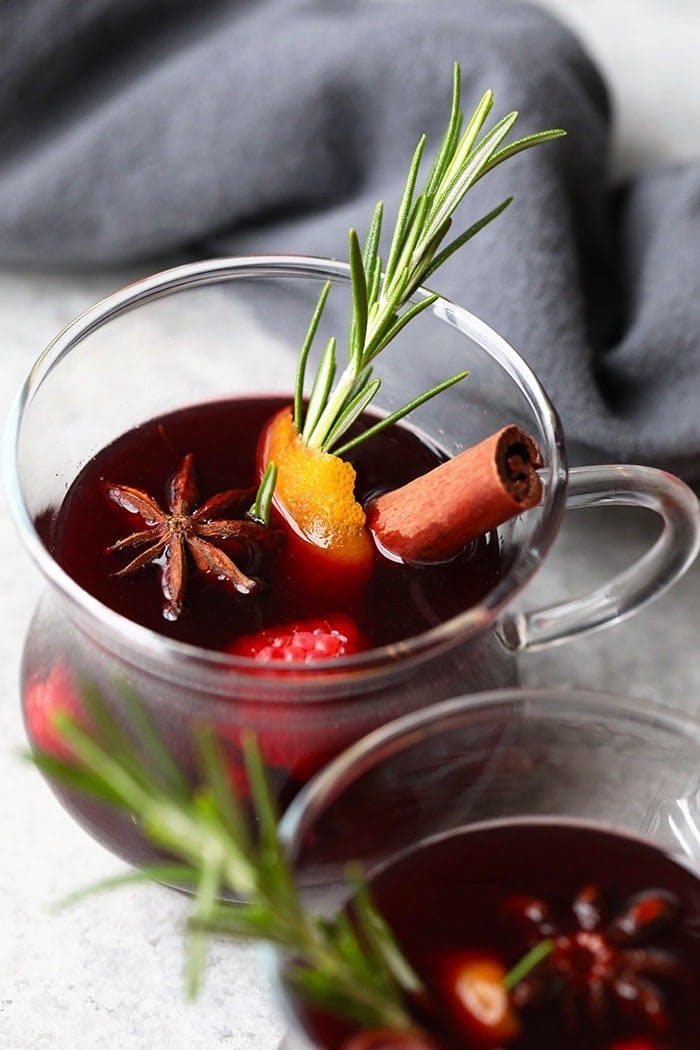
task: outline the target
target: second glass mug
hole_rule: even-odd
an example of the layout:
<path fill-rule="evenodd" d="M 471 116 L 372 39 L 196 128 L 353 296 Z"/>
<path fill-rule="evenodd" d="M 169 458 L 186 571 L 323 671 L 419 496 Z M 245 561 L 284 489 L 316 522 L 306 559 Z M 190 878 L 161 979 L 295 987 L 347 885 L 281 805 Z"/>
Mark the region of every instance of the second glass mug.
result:
<path fill-rule="evenodd" d="M 499 923 L 498 890 L 540 897 L 544 878 L 555 915 L 563 904 L 564 888 L 598 882 L 604 864 L 603 896 L 619 894 L 623 885 L 654 878 L 647 869 L 650 857 L 626 851 L 625 845 L 652 847 L 698 877 L 700 873 L 699 779 L 700 723 L 633 698 L 554 688 L 501 690 L 452 699 L 385 724 L 336 758 L 305 787 L 285 813 L 279 832 L 306 909 L 331 920 L 346 909 L 352 892 L 347 878 L 349 862 L 358 863 L 375 893 L 384 878 L 383 915 L 401 942 L 401 933 L 421 931 L 411 943 L 425 963 L 427 942 L 432 953 L 482 951 L 484 933 L 468 904 L 473 893 L 496 927 Z M 301 999 L 284 978 L 290 960 L 281 949 L 265 946 L 264 957 L 290 1027 L 280 1050 L 326 1050 L 349 1047 L 354 1026 L 330 1017 Z M 588 838 L 582 852 L 568 833 L 566 856 L 554 828 L 615 835 L 618 846 Z M 491 847 L 476 854 L 449 849 L 475 832 L 490 835 Z M 692 941 L 700 912 L 700 895 L 695 887 L 685 904 L 685 926 Z M 552 1046 L 551 1037 L 534 1028 L 526 1045 Z M 652 1047 L 642 1038 L 615 1042 L 615 1047 Z M 387 890 L 386 873 L 401 871 Z M 455 905 L 454 888 L 459 887 L 460 903 Z M 687 1039 L 672 1046 L 696 1046 Z M 557 1046 L 571 1045 L 565 1035 Z"/>
<path fill-rule="evenodd" d="M 169 745 L 186 768 L 192 768 L 191 728 L 194 723 L 213 723 L 235 760 L 241 728 L 257 731 L 282 804 L 331 757 L 374 728 L 402 714 L 460 693 L 496 688 L 517 683 L 517 654 L 611 624 L 631 613 L 675 581 L 694 560 L 700 540 L 698 500 L 682 482 L 662 471 L 636 466 L 593 466 L 567 471 L 563 437 L 556 413 L 533 372 L 505 341 L 467 310 L 441 299 L 414 321 L 383 355 L 377 410 L 388 412 L 459 369 L 469 370 L 469 378 L 412 413 L 409 424 L 449 456 L 513 422 L 530 432 L 542 450 L 544 494 L 539 506 L 499 529 L 503 573 L 480 603 L 410 639 L 307 669 L 293 664 L 268 671 L 246 659 L 178 643 L 130 622 L 82 590 L 57 564 L 36 530 L 38 519 L 50 530 L 66 490 L 91 457 L 130 428 L 186 405 L 220 398 L 292 392 L 298 354 L 315 297 L 326 279 L 335 285 L 317 341 L 346 327 L 349 301 L 348 266 L 327 260 L 287 256 L 216 259 L 188 264 L 136 282 L 95 305 L 58 335 L 34 365 L 10 419 L 6 454 L 11 507 L 24 540 L 48 584 L 28 632 L 23 663 L 23 692 L 51 681 L 52 673 L 95 684 L 117 713 L 124 681 L 138 694 Z M 665 527 L 651 549 L 621 575 L 586 596 L 550 608 L 516 614 L 511 605 L 542 562 L 557 535 L 565 507 L 626 504 L 655 509 Z M 151 851 L 134 828 L 117 815 L 59 789 L 62 800 L 94 836 L 133 864 L 150 859 Z"/>

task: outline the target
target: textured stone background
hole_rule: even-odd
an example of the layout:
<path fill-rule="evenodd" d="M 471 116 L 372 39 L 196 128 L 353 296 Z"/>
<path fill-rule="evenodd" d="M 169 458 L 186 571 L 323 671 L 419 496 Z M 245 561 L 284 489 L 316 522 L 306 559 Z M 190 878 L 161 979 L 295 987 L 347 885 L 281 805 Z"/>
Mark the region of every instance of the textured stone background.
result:
<path fill-rule="evenodd" d="M 202 1050 L 273 1050 L 283 1029 L 250 947 L 217 946 L 202 994 L 194 1005 L 183 999 L 181 927 L 186 902 L 158 887 L 139 888 L 91 900 L 55 916 L 47 908 L 70 889 L 119 870 L 119 863 L 84 835 L 60 808 L 41 779 L 16 756 L 24 741 L 17 699 L 17 672 L 23 635 L 41 584 L 17 540 L 0 496 L 0 818 L 4 847 L 0 873 L 0 1045 L 6 1050 Z M 663 159 L 677 159 L 696 154 L 700 124 L 700 85 L 695 46 L 700 38 L 700 7 L 692 0 L 541 0 L 580 31 L 610 81 L 617 111 L 614 166 L 620 174 Z M 697 713 L 700 708 L 700 658 L 696 626 L 700 620 L 700 565 L 696 565 L 680 585 L 649 609 L 614 629 L 523 660 L 522 677 L 529 683 L 565 683 L 644 697 Z M 89 304 L 136 275 L 131 273 L 53 274 L 2 272 L 0 276 L 0 416 L 4 419 L 13 394 L 36 355 L 57 330 Z M 535 605 L 583 590 L 631 560 L 649 541 L 657 525 L 643 514 L 613 511 L 571 515 L 546 569 L 534 583 L 526 601 Z"/>

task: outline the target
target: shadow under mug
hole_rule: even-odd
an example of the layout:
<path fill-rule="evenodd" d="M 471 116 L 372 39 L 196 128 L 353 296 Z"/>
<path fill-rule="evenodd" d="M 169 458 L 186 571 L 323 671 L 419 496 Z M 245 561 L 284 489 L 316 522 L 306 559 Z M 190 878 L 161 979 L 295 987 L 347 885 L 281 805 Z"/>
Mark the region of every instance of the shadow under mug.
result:
<path fill-rule="evenodd" d="M 656 847 L 700 876 L 700 722 L 631 698 L 562 689 L 509 689 L 453 699 L 410 714 L 376 730 L 335 759 L 300 792 L 283 817 L 280 833 L 306 908 L 328 918 L 341 912 L 350 897 L 346 875 L 349 862 L 360 862 L 367 880 L 432 843 L 441 843 L 468 831 L 518 823 L 546 825 L 539 839 L 541 848 L 548 824 L 569 825 L 615 833 Z M 321 1043 L 308 1032 L 308 1015 L 288 994 L 281 979 L 285 956 L 266 946 L 263 954 L 292 1027 L 283 1050 L 310 1050 Z M 429 868 L 424 863 L 416 867 L 432 889 L 422 908 L 417 879 L 411 886 L 412 922 L 422 923 L 439 904 L 439 886 L 433 894 Z M 498 853 L 513 877 L 513 892 L 518 894 L 518 858 Z M 560 855 L 547 863 L 560 873 L 572 865 Z M 573 871 L 583 886 L 591 879 L 591 870 Z M 700 891 L 693 908 L 700 906 Z"/>
<path fill-rule="evenodd" d="M 136 690 L 176 756 L 186 767 L 192 764 L 190 728 L 194 722 L 214 724 L 236 759 L 238 737 L 243 726 L 257 731 L 282 804 L 330 758 L 374 728 L 402 714 L 454 695 L 511 685 L 517 681 L 517 654 L 615 623 L 664 590 L 688 568 L 699 548 L 700 520 L 697 498 L 680 480 L 662 471 L 638 466 L 594 466 L 568 471 L 559 418 L 531 369 L 503 339 L 466 310 L 441 298 L 409 325 L 382 356 L 382 383 L 375 406 L 386 413 L 458 370 L 469 370 L 469 378 L 413 412 L 410 425 L 450 456 L 512 421 L 531 433 L 543 452 L 543 497 L 540 505 L 499 529 L 503 573 L 480 603 L 401 642 L 309 668 L 292 664 L 268 672 L 247 660 L 173 641 L 129 621 L 97 601 L 64 572 L 42 540 L 36 521 L 49 534 L 65 493 L 86 463 L 101 449 L 134 426 L 186 405 L 224 398 L 292 393 L 299 350 L 313 304 L 325 280 L 334 285 L 316 342 L 323 347 L 329 334 L 346 331 L 350 304 L 348 266 L 327 260 L 284 255 L 198 261 L 142 279 L 99 302 L 61 332 L 36 361 L 11 413 L 5 451 L 10 505 L 22 536 L 48 585 L 30 626 L 24 652 L 22 689 L 50 688 L 52 677 L 95 684 L 118 714 L 120 681 Z M 564 509 L 623 504 L 651 508 L 663 518 L 663 530 L 653 546 L 632 566 L 588 595 L 544 609 L 515 613 L 511 605 L 542 563 L 559 530 Z M 95 837 L 133 863 L 151 856 L 138 834 L 119 817 L 61 791 L 62 799 Z"/>

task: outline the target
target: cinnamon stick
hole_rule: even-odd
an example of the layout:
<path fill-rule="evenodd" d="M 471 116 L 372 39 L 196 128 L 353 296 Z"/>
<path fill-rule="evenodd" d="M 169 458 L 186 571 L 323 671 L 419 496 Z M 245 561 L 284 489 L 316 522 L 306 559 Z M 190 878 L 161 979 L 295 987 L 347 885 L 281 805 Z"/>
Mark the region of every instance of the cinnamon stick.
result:
<path fill-rule="evenodd" d="M 440 561 L 451 557 L 470 541 L 537 504 L 541 498 L 542 486 L 536 469 L 543 465 L 540 451 L 532 437 L 516 425 L 512 424 L 400 488 L 382 495 L 370 503 L 366 509 L 368 524 L 380 548 L 390 555 L 405 561 Z"/>

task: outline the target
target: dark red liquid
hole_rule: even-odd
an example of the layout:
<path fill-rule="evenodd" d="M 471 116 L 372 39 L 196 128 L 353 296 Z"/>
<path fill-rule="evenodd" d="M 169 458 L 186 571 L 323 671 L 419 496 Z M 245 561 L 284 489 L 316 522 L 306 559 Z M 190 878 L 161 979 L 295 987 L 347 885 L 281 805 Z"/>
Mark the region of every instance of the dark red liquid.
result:
<path fill-rule="evenodd" d="M 646 942 L 675 956 L 681 965 L 679 978 L 659 980 L 672 1021 L 669 1029 L 660 1035 L 612 1010 L 603 1025 L 580 1018 L 573 1026 L 552 1004 L 521 1011 L 522 1035 L 503 1050 L 607 1050 L 614 1041 L 644 1037 L 663 1050 L 696 1050 L 700 1045 L 700 1010 L 696 1001 L 700 990 L 700 881 L 697 876 L 662 852 L 642 841 L 585 826 L 513 821 L 450 837 L 416 850 L 384 870 L 371 884 L 375 900 L 437 1005 L 438 1018 L 427 1023 L 441 1046 L 452 1050 L 477 1046 L 454 1032 L 447 1009 L 440 1006 L 439 959 L 449 953 L 465 951 L 498 955 L 508 969 L 524 955 L 522 934 L 507 916 L 506 900 L 525 894 L 548 901 L 563 933 L 575 925 L 570 902 L 583 887 L 594 882 L 603 890 L 610 919 L 624 909 L 634 894 L 658 888 L 672 893 L 681 903 L 678 921 Z M 349 1027 L 302 1009 L 301 1016 L 319 1047 L 338 1050 L 348 1035 Z"/>
<path fill-rule="evenodd" d="M 175 639 L 211 649 L 225 649 L 238 636 L 273 626 L 342 611 L 350 613 L 371 645 L 378 646 L 414 636 L 479 602 L 492 589 L 503 569 L 496 536 L 484 537 L 447 565 L 412 567 L 394 563 L 377 554 L 373 578 L 362 594 L 340 610 L 329 607 L 329 602 L 284 578 L 279 559 L 270 555 L 259 573 L 265 585 L 255 596 L 239 596 L 190 568 L 183 614 L 175 623 L 163 618 L 158 566 L 150 565 L 125 578 L 113 575 L 129 561 L 128 554 L 108 554 L 105 549 L 134 530 L 121 511 L 106 498 L 101 480 L 142 489 L 166 508 L 169 483 L 187 453 L 193 454 L 201 503 L 219 491 L 256 485 L 255 454 L 260 430 L 285 400 L 261 398 L 214 402 L 189 407 L 147 423 L 121 436 L 89 462 L 71 487 L 59 511 L 46 513 L 37 524 L 46 545 L 62 567 L 88 592 L 125 617 Z M 357 470 L 356 497 L 362 502 L 422 474 L 440 462 L 440 456 L 407 428 L 396 427 L 365 442 L 347 456 Z M 242 564 L 243 569 L 257 574 L 258 566 Z"/>

